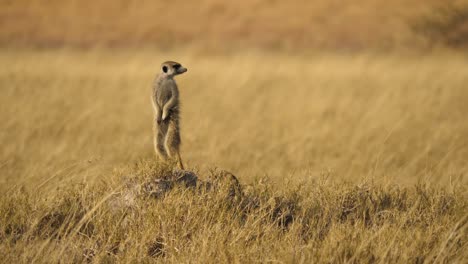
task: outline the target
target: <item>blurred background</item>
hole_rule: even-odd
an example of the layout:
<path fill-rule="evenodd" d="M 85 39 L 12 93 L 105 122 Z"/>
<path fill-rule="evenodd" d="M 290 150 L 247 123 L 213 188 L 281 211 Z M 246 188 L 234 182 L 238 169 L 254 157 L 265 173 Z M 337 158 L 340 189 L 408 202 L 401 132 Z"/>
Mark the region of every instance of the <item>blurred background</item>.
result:
<path fill-rule="evenodd" d="M 67 179 L 114 181 L 113 170 L 130 165 L 142 159 L 154 160 L 152 137 L 152 111 L 149 99 L 152 81 L 159 71 L 160 62 L 174 59 L 189 68 L 188 73 L 178 77 L 182 103 L 182 157 L 191 169 L 199 170 L 220 167 L 231 171 L 247 182 L 266 176 L 279 181 L 329 177 L 347 180 L 367 178 L 396 180 L 400 183 L 413 183 L 422 179 L 449 184 L 456 179 L 464 179 L 468 168 L 468 124 L 465 117 L 468 112 L 468 57 L 468 1 L 416 0 L 309 1 L 247 0 L 228 1 L 80 0 L 0 0 L 0 117 L 2 121 L 0 157 L 0 183 L 5 187 L 15 185 L 50 186 Z"/>
<path fill-rule="evenodd" d="M 266 0 L 241 0 L 232 2 L 211 0 L 194 1 L 108 0 L 95 1 L 87 0 L 80 1 L 40 0 L 2 0 L 0 14 L 0 42 L 2 46 L 17 47 L 56 47 L 69 46 L 78 48 L 101 47 L 152 47 L 167 48 L 184 47 L 196 45 L 205 50 L 217 49 L 224 51 L 229 49 L 244 48 L 295 50 L 331 50 L 336 51 L 385 50 L 397 48 L 418 50 L 439 47 L 466 49 L 468 42 L 468 2 L 464 0 L 409 0 L 366 0 L 357 2 L 345 0 L 315 1 L 294 0 L 290 1 Z"/>

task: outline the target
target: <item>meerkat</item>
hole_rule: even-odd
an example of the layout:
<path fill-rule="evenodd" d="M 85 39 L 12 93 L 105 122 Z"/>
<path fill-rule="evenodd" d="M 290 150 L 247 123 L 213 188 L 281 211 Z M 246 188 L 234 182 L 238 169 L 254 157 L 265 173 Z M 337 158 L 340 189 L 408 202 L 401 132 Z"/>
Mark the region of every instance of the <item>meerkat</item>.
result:
<path fill-rule="evenodd" d="M 154 145 L 155 151 L 160 158 L 165 161 L 169 159 L 176 160 L 180 169 L 184 169 L 180 155 L 179 148 L 181 143 L 179 121 L 179 114 L 180 108 L 178 87 L 174 78 L 176 76 L 184 73 L 188 70 L 179 63 L 172 61 L 167 61 L 161 64 L 161 70 L 154 82 L 152 92 L 152 103 L 155 116 L 155 119 L 153 123 Z"/>

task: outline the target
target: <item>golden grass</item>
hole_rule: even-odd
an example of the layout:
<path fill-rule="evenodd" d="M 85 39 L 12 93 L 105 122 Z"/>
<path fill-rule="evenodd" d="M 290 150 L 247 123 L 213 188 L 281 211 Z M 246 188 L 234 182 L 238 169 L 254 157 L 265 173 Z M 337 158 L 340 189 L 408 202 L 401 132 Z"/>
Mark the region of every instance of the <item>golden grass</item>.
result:
<path fill-rule="evenodd" d="M 2 119 L 1 150 L 3 181 L 43 179 L 50 174 L 42 169 L 71 166 L 70 170 L 104 166 L 113 167 L 146 157 L 153 157 L 151 128 L 152 111 L 149 99 L 150 86 L 161 61 L 169 58 L 180 61 L 189 68 L 189 73 L 178 78 L 182 99 L 182 153 L 189 166 L 205 168 L 216 165 L 249 178 L 266 174 L 277 179 L 318 176 L 325 171 L 349 180 L 368 176 L 394 178 L 399 182 L 412 183 L 423 178 L 435 182 L 447 182 L 449 177 L 457 177 L 466 173 L 468 123 L 464 119 L 468 110 L 463 98 L 467 98 L 465 60 L 455 56 L 410 57 L 361 55 L 351 56 L 324 55 L 294 56 L 255 53 L 210 57 L 185 51 L 174 53 L 116 51 L 76 52 L 70 51 L 54 52 L 3 51 L 0 58 L 3 64 L 1 74 L 2 97 L 0 102 Z"/>
<path fill-rule="evenodd" d="M 425 263 L 463 263 L 467 257 L 467 243 L 466 188 L 459 186 L 448 191 L 421 184 L 406 189 L 393 184 L 379 185 L 368 182 L 357 185 L 334 183 L 327 179 L 284 185 L 278 190 L 262 180 L 243 187 L 241 191 L 231 195 L 232 184 L 225 181 L 210 190 L 177 188 L 157 200 L 144 192 L 147 181 L 159 178 L 168 169 L 155 166 L 153 161 L 145 161 L 113 175 L 121 184 L 104 183 L 76 185 L 41 194 L 20 189 L 8 192 L 0 201 L 0 252 L 5 263 L 55 262 L 142 263 L 155 261 L 179 263 L 236 263 L 271 262 L 300 263 Z"/>
<path fill-rule="evenodd" d="M 422 57 L 362 54 L 356 55 L 311 54 L 305 56 L 254 52 L 238 54 L 208 56 L 188 50 L 161 52 L 151 50 L 37 51 L 4 49 L 0 53 L 0 116 L 2 121 L 0 157 L 1 189 L 4 194 L 0 200 L 0 252 L 6 262 L 58 262 L 106 261 L 237 262 L 277 261 L 288 262 L 465 262 L 467 257 L 466 179 L 468 151 L 467 90 L 466 58 L 451 53 Z M 188 73 L 178 78 L 182 99 L 182 156 L 189 168 L 197 172 L 201 179 L 208 179 L 212 168 L 218 166 L 234 173 L 243 185 L 243 195 L 237 200 L 228 199 L 223 191 L 200 191 L 178 188 L 159 201 L 143 195 L 132 197 L 131 205 L 113 210 L 110 202 L 128 189 L 128 182 L 143 184 L 147 179 L 164 176 L 164 168 L 154 160 L 151 133 L 152 112 L 149 99 L 150 85 L 161 61 L 167 59 L 179 61 L 189 68 Z"/>

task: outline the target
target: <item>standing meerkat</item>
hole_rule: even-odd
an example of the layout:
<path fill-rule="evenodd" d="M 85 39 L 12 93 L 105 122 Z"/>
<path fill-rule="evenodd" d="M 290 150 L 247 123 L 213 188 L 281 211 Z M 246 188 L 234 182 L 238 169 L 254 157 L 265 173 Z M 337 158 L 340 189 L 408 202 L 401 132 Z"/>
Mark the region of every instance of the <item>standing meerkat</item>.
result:
<path fill-rule="evenodd" d="M 180 155 L 179 148 L 181 143 L 179 123 L 179 113 L 180 109 L 179 100 L 179 94 L 178 87 L 174 79 L 175 76 L 186 72 L 188 70 L 179 63 L 171 61 L 167 61 L 161 64 L 161 71 L 154 81 L 152 92 L 152 101 L 155 117 L 153 128 L 154 140 L 154 146 L 156 154 L 163 160 L 177 160 L 180 169 L 184 169 Z"/>

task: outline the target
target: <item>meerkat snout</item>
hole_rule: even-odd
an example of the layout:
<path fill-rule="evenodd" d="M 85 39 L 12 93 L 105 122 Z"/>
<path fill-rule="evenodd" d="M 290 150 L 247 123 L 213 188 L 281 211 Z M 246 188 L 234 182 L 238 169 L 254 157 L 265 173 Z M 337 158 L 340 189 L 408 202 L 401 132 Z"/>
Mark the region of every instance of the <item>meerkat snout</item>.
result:
<path fill-rule="evenodd" d="M 183 67 L 180 67 L 178 70 L 179 74 L 180 74 L 184 73 L 188 71 L 188 69 Z"/>

